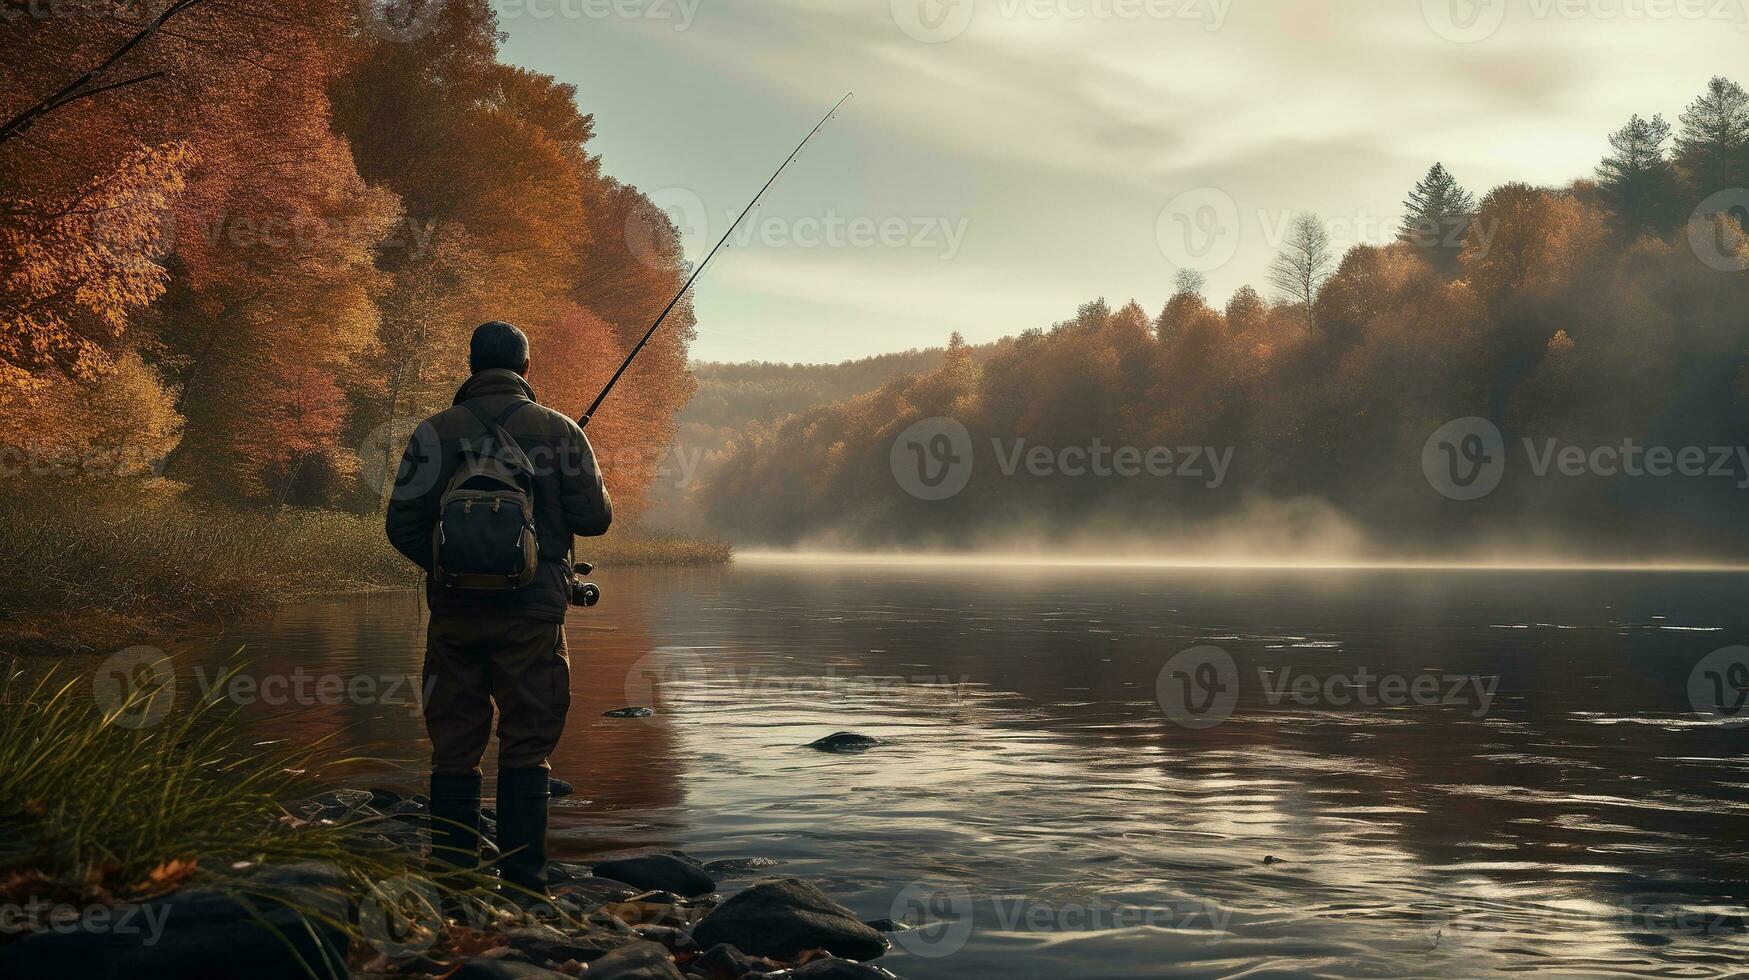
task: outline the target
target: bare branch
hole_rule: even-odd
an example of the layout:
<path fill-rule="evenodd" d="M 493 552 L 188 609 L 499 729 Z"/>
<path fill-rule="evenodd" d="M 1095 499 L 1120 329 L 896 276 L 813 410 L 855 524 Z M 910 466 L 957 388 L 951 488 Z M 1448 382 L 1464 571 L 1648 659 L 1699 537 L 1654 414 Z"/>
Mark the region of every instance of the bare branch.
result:
<path fill-rule="evenodd" d="M 160 30 L 169 19 L 206 0 L 178 0 L 144 27 L 100 64 L 50 96 L 29 107 L 0 126 L 0 143 L 17 137 L 43 117 L 59 108 L 83 98 L 160 76 L 163 72 L 155 72 L 121 83 L 100 86 L 95 84 L 97 79 L 138 45 Z"/>

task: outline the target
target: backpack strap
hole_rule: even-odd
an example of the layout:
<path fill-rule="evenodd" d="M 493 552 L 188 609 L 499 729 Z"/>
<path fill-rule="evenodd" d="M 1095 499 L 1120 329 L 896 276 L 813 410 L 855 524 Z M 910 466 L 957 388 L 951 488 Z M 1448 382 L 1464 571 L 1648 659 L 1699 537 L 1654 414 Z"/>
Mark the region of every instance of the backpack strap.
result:
<path fill-rule="evenodd" d="M 522 468 L 523 472 L 531 477 L 534 475 L 532 464 L 518 443 L 502 426 L 522 408 L 532 403 L 524 399 L 518 399 L 496 419 L 487 414 L 477 402 L 471 400 L 462 402 L 462 406 L 468 409 L 481 424 L 488 434 L 497 439 L 502 449 L 511 454 L 512 461 Z"/>

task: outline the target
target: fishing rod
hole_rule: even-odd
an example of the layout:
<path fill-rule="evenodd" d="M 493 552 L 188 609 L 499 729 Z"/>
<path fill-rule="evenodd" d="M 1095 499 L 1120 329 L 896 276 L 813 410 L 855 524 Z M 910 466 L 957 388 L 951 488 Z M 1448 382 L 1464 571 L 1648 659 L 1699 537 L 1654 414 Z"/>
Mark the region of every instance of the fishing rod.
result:
<path fill-rule="evenodd" d="M 639 342 L 629 353 L 591 405 L 578 421 L 579 427 L 585 427 L 616 384 L 667 317 L 691 288 L 717 253 L 728 241 L 738 226 L 758 204 L 763 196 L 809 143 L 835 115 L 839 108 L 855 94 L 847 93 L 820 121 L 785 160 L 726 231 L 722 238 L 710 251 L 667 305 Z"/>

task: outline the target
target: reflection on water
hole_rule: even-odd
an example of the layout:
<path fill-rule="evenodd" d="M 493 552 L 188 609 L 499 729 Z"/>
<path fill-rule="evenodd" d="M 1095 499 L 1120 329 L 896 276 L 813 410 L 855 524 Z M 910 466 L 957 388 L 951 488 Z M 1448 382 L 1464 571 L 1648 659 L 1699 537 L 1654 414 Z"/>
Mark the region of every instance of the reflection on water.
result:
<path fill-rule="evenodd" d="M 1320 972 L 1331 975 L 1475 975 L 1499 969 L 1690 976 L 1725 975 L 1746 961 L 1748 730 L 1720 728 L 1692 709 L 1689 675 L 1709 651 L 1749 640 L 1743 575 L 1406 571 L 1041 570 L 761 563 L 726 569 L 603 573 L 604 605 L 572 617 L 573 717 L 553 766 L 579 789 L 554 816 L 559 855 L 575 858 L 629 846 L 679 847 L 708 859 L 763 856 L 783 861 L 782 871 L 819 879 L 861 914 L 941 920 L 908 938 L 889 964 L 907 977 L 1090 977 Z M 255 673 L 417 674 L 423 633 L 417 598 L 389 597 L 290 609 L 211 644 L 211 659 L 247 642 Z M 1174 724 L 1156 701 L 1161 669 L 1177 652 L 1208 644 L 1230 653 L 1239 684 L 1230 719 L 1202 730 Z M 409 708 L 346 703 L 302 708 L 261 723 L 308 739 L 340 730 L 348 743 L 398 746 L 418 764 L 422 727 Z M 1440 689 L 1439 703 L 1355 704 L 1385 678 L 1498 679 L 1488 698 Z M 799 747 L 840 728 L 888 740 L 865 755 L 823 755 Z M 605 720 L 602 710 L 655 700 L 650 720 Z M 1272 689 L 1309 675 L 1318 691 L 1305 701 Z"/>

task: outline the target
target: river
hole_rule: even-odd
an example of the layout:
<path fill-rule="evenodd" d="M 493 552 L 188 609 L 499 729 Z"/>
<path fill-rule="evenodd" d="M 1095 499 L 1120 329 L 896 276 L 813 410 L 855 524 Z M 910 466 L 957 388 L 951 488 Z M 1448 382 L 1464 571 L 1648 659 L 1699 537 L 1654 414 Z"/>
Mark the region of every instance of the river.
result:
<path fill-rule="evenodd" d="M 704 859 L 767 857 L 781 863 L 724 881 L 780 872 L 814 879 L 861 915 L 919 922 L 883 963 L 903 976 L 1041 978 L 1295 974 L 1418 976 L 1537 970 L 1563 974 L 1722 975 L 1746 963 L 1745 899 L 1749 897 L 1749 729 L 1724 725 L 1742 682 L 1717 651 L 1749 640 L 1748 576 L 1738 573 L 1370 569 L 1262 570 L 784 560 L 767 557 L 718 569 L 600 571 L 603 604 L 571 617 L 572 723 L 552 763 L 579 791 L 554 810 L 554 856 L 573 860 L 632 847 L 679 848 Z M 369 678 L 376 693 L 249 708 L 264 729 L 306 740 L 340 731 L 340 742 L 420 760 L 422 725 L 394 678 L 418 674 L 423 626 L 420 600 L 396 594 L 289 608 L 204 644 L 191 657 L 213 663 L 244 645 L 249 675 Z M 826 755 L 803 746 L 839 729 L 883 740 L 864 754 Z M 606 719 L 603 710 L 649 703 L 652 719 Z"/>

